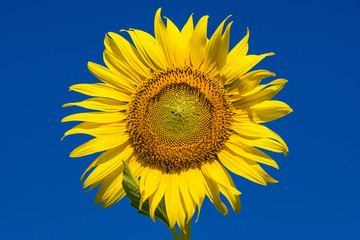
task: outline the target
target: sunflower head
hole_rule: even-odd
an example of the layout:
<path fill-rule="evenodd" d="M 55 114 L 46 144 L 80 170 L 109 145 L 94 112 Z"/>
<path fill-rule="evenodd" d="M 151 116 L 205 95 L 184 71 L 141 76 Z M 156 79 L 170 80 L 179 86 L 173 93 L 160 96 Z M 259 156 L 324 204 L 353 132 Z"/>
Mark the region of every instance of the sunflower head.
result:
<path fill-rule="evenodd" d="M 280 136 L 261 124 L 281 117 L 293 111 L 288 105 L 279 101 L 271 100 L 283 87 L 287 81 L 280 78 L 264 84 L 262 79 L 276 75 L 266 70 L 249 71 L 260 61 L 273 53 L 258 55 L 247 55 L 249 33 L 229 52 L 229 41 L 231 22 L 225 27 L 226 19 L 222 22 L 211 37 L 207 37 L 207 16 L 202 17 L 194 28 L 192 15 L 180 31 L 167 17 L 166 27 L 161 18 L 159 8 L 155 17 L 155 37 L 145 32 L 134 29 L 126 31 L 132 39 L 133 45 L 120 35 L 113 33 L 108 33 L 105 38 L 104 61 L 107 67 L 92 63 L 88 65 L 90 71 L 103 82 L 92 84 L 74 84 L 70 89 L 93 97 L 81 102 L 65 104 L 64 106 L 78 106 L 97 111 L 76 114 L 65 117 L 62 121 L 80 121 L 83 122 L 65 133 L 65 136 L 80 133 L 92 135 L 93 139 L 75 149 L 69 156 L 76 157 L 102 152 L 89 167 L 84 174 L 93 169 L 84 182 L 84 186 L 93 188 L 100 185 L 94 203 L 102 203 L 103 207 L 111 206 L 126 195 L 122 184 L 123 174 L 123 162 L 124 160 L 136 179 L 140 180 L 141 205 L 145 200 L 149 200 L 149 214 L 153 218 L 157 207 L 162 200 L 165 202 L 167 216 L 171 229 L 177 223 L 183 231 L 186 222 L 190 221 L 197 206 L 199 210 L 206 195 L 221 213 L 227 214 L 228 210 L 220 198 L 220 192 L 228 199 L 235 212 L 240 212 L 239 192 L 227 170 L 257 183 L 264 185 L 277 182 L 266 173 L 259 163 L 278 168 L 276 162 L 259 149 L 264 149 L 287 154 L 288 148 Z"/>

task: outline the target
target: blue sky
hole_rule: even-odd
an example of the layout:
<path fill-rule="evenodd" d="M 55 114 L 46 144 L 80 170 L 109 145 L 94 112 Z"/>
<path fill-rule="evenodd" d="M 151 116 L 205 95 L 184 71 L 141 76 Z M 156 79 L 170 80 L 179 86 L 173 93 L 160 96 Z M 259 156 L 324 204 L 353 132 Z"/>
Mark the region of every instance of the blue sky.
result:
<path fill-rule="evenodd" d="M 360 238 L 359 172 L 360 164 L 358 155 L 359 133 L 359 80 L 360 4 L 359 0 L 345 1 L 218 1 L 179 1 L 172 3 L 165 1 L 64 1 L 57 3 L 50 1 L 21 1 L 3 3 L 0 11 L 1 101 L 2 150 L 0 234 L 2 239 L 171 239 L 171 234 L 161 222 L 153 223 L 150 219 L 137 214 L 126 199 L 107 209 L 92 205 L 96 191 L 84 192 L 81 187 L 80 176 L 95 156 L 72 159 L 67 156 L 75 147 L 91 138 L 84 136 L 73 136 L 60 142 L 63 133 L 75 124 L 59 122 L 64 116 L 80 111 L 80 108 L 61 109 L 62 104 L 84 99 L 82 95 L 67 91 L 70 86 L 77 83 L 90 83 L 98 81 L 87 71 L 86 63 L 90 61 L 102 64 L 103 38 L 108 31 L 117 32 L 121 29 L 138 28 L 153 34 L 153 19 L 157 9 L 162 6 L 162 15 L 168 17 L 179 26 L 183 25 L 192 12 L 196 22 L 203 15 L 210 15 L 208 35 L 212 34 L 220 22 L 229 15 L 234 22 L 231 33 L 231 46 L 235 45 L 246 33 L 246 27 L 250 29 L 249 54 L 259 54 L 274 51 L 276 55 L 268 58 L 255 67 L 268 69 L 289 80 L 286 86 L 275 98 L 289 104 L 295 111 L 290 115 L 266 125 L 281 135 L 291 149 L 287 158 L 279 154 L 270 154 L 279 163 L 280 171 L 266 168 L 279 183 L 266 186 L 261 186 L 237 176 L 232 177 L 241 193 L 242 209 L 239 215 L 231 212 L 229 216 L 222 216 L 207 199 L 204 203 L 199 220 L 192 228 L 193 239 L 356 239 Z"/>

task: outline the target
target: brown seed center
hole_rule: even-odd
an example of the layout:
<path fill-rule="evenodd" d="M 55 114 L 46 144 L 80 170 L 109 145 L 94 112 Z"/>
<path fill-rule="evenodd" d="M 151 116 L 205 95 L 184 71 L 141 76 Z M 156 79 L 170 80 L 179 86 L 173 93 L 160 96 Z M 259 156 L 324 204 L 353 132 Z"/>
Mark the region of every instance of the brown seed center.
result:
<path fill-rule="evenodd" d="M 167 172 L 185 170 L 191 167 L 200 167 L 202 163 L 213 160 L 216 153 L 220 151 L 229 134 L 232 111 L 232 104 L 227 100 L 226 93 L 223 87 L 218 81 L 199 71 L 188 68 L 174 68 L 154 74 L 139 87 L 130 104 L 128 115 L 128 127 L 131 139 L 145 164 Z"/>

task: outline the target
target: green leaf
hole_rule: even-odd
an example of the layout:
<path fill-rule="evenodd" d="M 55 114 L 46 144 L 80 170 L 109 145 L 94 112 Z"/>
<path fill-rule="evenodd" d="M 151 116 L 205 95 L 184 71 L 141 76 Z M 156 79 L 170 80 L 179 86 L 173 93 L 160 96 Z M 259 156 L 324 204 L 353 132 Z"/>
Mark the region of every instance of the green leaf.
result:
<path fill-rule="evenodd" d="M 142 208 L 143 209 L 139 210 L 139 205 L 141 197 L 139 184 L 139 180 L 134 178 L 129 167 L 128 167 L 127 163 L 123 161 L 123 179 L 122 183 L 127 196 L 130 200 L 131 202 L 131 206 L 138 210 L 138 213 L 142 215 L 150 217 L 149 210 L 149 203 L 148 199 L 143 203 Z M 167 217 L 164 199 L 163 198 L 155 211 L 155 218 L 160 220 L 163 222 L 169 227 L 169 222 Z"/>

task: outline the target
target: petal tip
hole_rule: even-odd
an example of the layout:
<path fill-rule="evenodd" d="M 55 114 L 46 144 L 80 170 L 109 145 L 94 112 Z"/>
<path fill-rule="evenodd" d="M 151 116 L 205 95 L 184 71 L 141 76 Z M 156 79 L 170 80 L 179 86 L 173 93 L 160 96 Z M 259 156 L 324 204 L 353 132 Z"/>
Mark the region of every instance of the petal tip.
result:
<path fill-rule="evenodd" d="M 161 10 L 163 9 L 159 8 L 158 8 L 157 12 L 156 10 L 155 18 L 161 18 Z"/>

